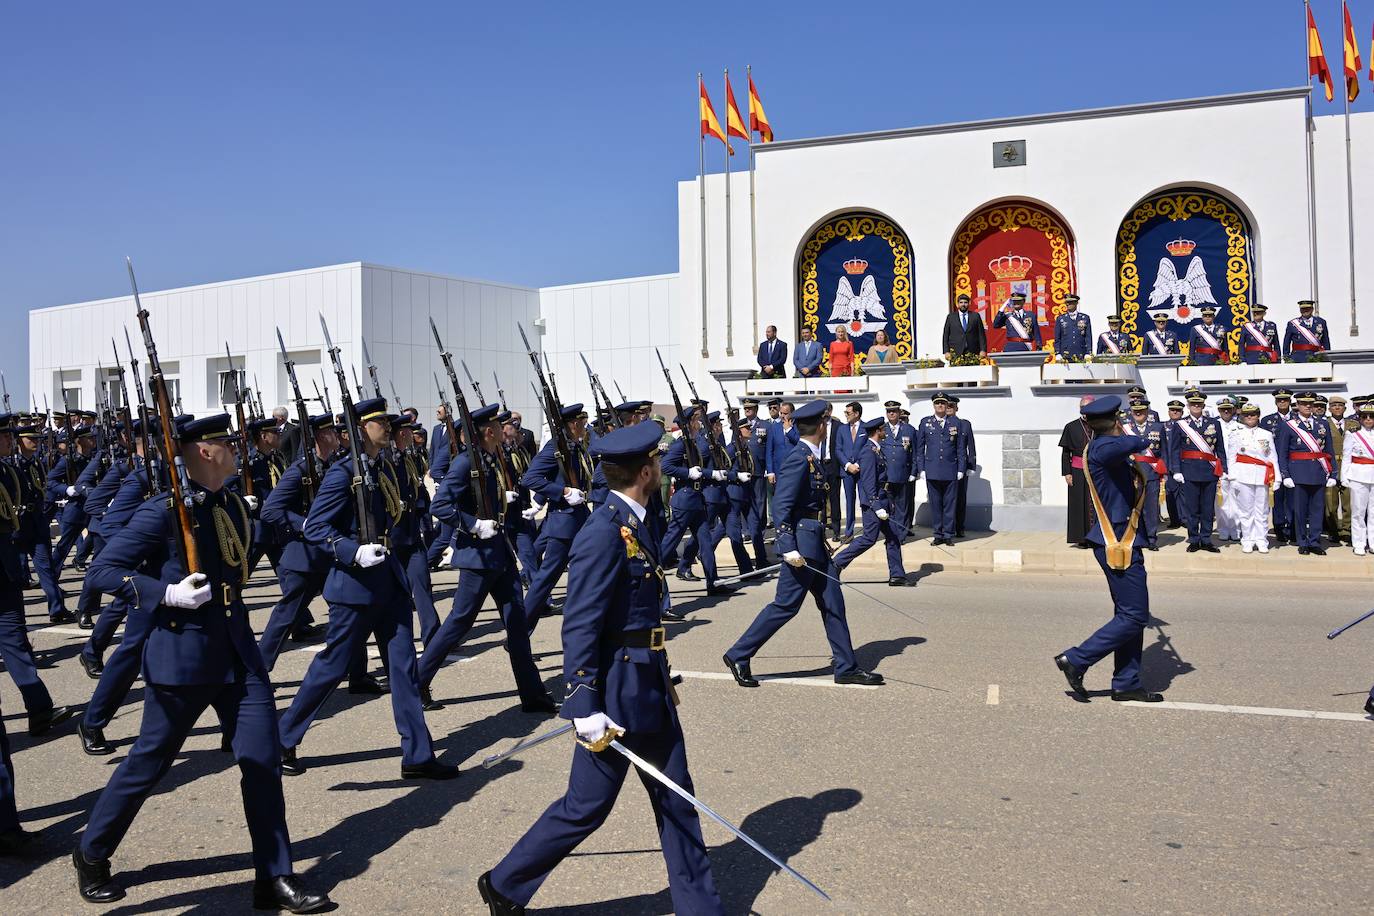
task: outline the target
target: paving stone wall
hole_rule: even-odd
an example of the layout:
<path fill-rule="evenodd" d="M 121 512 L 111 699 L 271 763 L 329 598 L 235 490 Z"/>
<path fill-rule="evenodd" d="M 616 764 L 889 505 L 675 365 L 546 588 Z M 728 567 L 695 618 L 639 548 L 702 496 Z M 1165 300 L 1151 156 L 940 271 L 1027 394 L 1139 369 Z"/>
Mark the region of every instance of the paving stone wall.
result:
<path fill-rule="evenodd" d="M 1026 434 L 1002 434 L 1002 463 L 1003 503 L 1008 506 L 1019 505 L 1038 505 L 1042 504 L 1040 441 L 1039 433 Z"/>

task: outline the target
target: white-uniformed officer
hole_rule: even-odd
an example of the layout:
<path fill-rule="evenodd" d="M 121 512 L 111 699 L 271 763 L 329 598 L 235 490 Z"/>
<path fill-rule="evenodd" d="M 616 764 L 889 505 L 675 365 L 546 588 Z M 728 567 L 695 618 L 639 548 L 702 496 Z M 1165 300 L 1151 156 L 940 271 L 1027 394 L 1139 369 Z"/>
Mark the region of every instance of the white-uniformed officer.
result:
<path fill-rule="evenodd" d="M 1341 482 L 1350 491 L 1351 513 L 1351 540 L 1355 555 L 1364 556 L 1374 545 L 1370 536 L 1374 529 L 1374 403 L 1364 403 L 1358 408 L 1359 429 L 1346 432 L 1341 464 Z"/>
<path fill-rule="evenodd" d="M 1257 550 L 1261 553 L 1268 553 L 1267 528 L 1268 517 L 1266 493 L 1279 488 L 1276 454 L 1272 434 L 1259 425 L 1260 409 L 1257 404 L 1248 404 L 1240 409 L 1241 424 L 1227 431 L 1226 438 L 1230 484 L 1228 490 L 1235 523 L 1244 554 Z"/>

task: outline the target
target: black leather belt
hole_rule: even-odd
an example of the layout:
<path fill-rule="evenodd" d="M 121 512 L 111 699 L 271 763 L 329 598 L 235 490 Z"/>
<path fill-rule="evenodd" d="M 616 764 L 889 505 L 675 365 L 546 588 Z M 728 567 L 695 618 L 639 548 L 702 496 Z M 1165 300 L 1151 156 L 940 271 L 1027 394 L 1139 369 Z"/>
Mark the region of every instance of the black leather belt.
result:
<path fill-rule="evenodd" d="M 666 642 L 666 630 L 662 627 L 657 627 L 645 630 L 625 631 L 613 641 L 615 647 L 640 648 L 647 648 L 653 650 L 664 651 Z"/>

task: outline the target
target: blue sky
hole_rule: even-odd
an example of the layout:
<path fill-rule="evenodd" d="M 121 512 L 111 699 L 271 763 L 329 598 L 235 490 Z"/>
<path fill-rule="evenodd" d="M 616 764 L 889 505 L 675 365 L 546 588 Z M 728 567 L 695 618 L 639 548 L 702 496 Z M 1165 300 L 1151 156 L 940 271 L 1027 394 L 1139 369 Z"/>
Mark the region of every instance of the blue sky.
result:
<path fill-rule="evenodd" d="M 261 3 L 8 3 L 0 15 L 0 171 L 0 315 L 18 332 L 0 336 L 0 357 L 12 394 L 26 399 L 27 309 L 126 293 L 122 256 L 133 255 L 144 288 L 155 289 L 353 260 L 541 285 L 677 270 L 675 183 L 697 170 L 695 73 L 703 70 L 720 111 L 723 67 L 731 67 L 739 103 L 745 105 L 744 66 L 751 63 L 778 139 L 1282 87 L 1306 82 L 1302 9 L 1297 0 L 1155 0 L 1147 4 L 1073 0 L 1048 5 L 1017 0 L 853 6 L 830 3 L 669 4 Z M 1340 91 L 1339 3 L 1320 0 L 1315 9 Z M 1374 0 L 1352 4 L 1367 70 Z M 1374 86 L 1365 81 L 1357 110 L 1369 108 Z M 1320 100 L 1317 113 L 1340 110 Z"/>

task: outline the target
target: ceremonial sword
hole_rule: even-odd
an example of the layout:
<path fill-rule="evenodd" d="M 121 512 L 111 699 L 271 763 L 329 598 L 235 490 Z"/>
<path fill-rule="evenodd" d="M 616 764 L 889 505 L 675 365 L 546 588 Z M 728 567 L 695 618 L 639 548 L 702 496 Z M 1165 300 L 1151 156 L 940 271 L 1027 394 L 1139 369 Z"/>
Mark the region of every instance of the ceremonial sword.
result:
<path fill-rule="evenodd" d="M 643 773 L 649 776 L 693 806 L 696 810 L 711 819 L 827 902 L 832 902 L 828 894 L 718 813 L 705 803 L 683 788 L 659 769 L 612 737 L 607 746 L 621 754 Z M 522 742 L 505 752 L 485 758 L 482 763 L 483 768 L 489 768 L 501 761 L 573 730 L 576 723 L 570 722 L 541 736 Z M 611 730 L 610 735 L 624 734 L 617 730 Z"/>
<path fill-rule="evenodd" d="M 1349 623 L 1334 630 L 1326 635 L 1329 640 L 1335 638 L 1347 630 L 1368 619 L 1374 616 L 1374 610 L 1370 610 Z"/>

